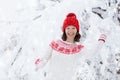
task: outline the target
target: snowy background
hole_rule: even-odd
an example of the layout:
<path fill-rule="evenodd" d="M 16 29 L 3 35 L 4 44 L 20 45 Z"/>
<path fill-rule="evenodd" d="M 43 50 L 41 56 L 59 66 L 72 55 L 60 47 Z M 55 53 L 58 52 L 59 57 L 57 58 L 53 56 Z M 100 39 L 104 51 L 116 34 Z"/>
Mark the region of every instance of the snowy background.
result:
<path fill-rule="evenodd" d="M 95 52 L 100 54 L 98 58 L 98 56 L 92 60 L 93 59 L 85 61 L 88 65 L 89 69 L 87 68 L 81 68 L 81 79 L 79 80 L 89 80 L 90 75 L 85 72 L 89 71 L 93 71 L 96 72 L 95 76 L 96 76 L 93 80 L 119 80 L 120 78 L 120 41 L 119 43 L 120 37 L 120 0 L 66 0 L 0 0 L 0 80 L 39 80 L 43 78 L 39 77 L 41 71 L 35 72 L 34 69 L 34 61 L 44 53 L 45 51 L 46 45 L 47 47 L 50 42 L 50 41 L 61 37 L 62 32 L 61 31 L 61 27 L 64 19 L 67 13 L 72 12 L 76 13 L 77 16 L 79 21 L 80 21 L 81 31 L 82 38 L 81 43 L 86 41 L 87 40 L 91 40 L 92 44 L 93 44 L 97 41 L 101 33 L 108 33 L 106 42 L 102 47 L 101 51 Z M 86 44 L 91 45 L 90 42 Z"/>

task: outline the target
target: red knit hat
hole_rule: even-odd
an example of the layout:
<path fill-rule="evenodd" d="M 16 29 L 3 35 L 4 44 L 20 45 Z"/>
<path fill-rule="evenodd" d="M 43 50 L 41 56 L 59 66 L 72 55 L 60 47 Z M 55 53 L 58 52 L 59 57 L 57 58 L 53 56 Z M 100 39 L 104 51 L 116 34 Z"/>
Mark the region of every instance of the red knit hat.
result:
<path fill-rule="evenodd" d="M 76 28 L 79 33 L 79 23 L 77 19 L 75 14 L 73 13 L 68 13 L 68 14 L 65 19 L 63 23 L 62 29 L 63 33 L 66 27 L 71 25 L 76 27 Z"/>

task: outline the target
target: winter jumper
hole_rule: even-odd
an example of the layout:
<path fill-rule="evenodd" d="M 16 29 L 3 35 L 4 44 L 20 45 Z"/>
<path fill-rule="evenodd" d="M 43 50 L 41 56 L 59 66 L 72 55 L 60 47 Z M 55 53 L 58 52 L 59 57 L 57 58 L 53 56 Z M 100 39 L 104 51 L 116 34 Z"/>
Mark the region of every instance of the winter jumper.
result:
<path fill-rule="evenodd" d="M 45 71 L 44 78 L 43 80 L 75 80 L 76 69 L 78 65 L 78 61 L 83 60 L 81 59 L 89 58 L 87 57 L 91 56 L 95 54 L 88 54 L 90 53 L 89 51 L 91 50 L 84 49 L 86 50 L 82 49 L 85 47 L 83 45 L 75 43 L 71 43 L 60 40 L 55 40 L 57 41 L 52 41 L 50 44 L 49 49 L 48 47 L 47 53 L 44 57 L 37 60 L 35 64 L 38 64 L 40 68 L 44 66 L 45 65 L 49 67 L 46 69 L 49 69 Z M 102 43 L 104 42 L 100 40 Z"/>
<path fill-rule="evenodd" d="M 79 60 L 79 53 L 84 46 L 83 45 L 79 45 L 75 43 L 71 43 L 60 40 L 55 40 L 57 41 L 52 41 L 50 44 L 49 49 L 47 51 L 48 53 L 43 57 L 45 58 L 40 59 L 43 60 L 41 61 L 39 60 L 38 62 L 40 61 L 41 63 L 42 65 L 42 61 L 44 61 L 43 62 L 47 63 L 48 69 L 46 72 L 46 75 L 44 79 L 47 80 L 72 80 L 72 78 L 75 73 L 75 69 L 77 61 L 78 58 Z M 37 65 L 37 62 L 36 63 Z"/>

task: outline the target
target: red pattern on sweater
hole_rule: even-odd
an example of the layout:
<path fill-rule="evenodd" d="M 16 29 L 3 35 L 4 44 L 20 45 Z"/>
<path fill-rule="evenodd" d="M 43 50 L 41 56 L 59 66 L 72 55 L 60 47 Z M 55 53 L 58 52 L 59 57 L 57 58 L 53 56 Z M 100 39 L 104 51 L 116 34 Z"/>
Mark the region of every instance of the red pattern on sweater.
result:
<path fill-rule="evenodd" d="M 73 44 L 65 43 L 64 41 L 58 40 L 56 41 L 52 41 L 50 45 L 53 49 L 61 53 L 66 54 L 74 54 L 80 52 L 81 50 L 84 46 L 82 45 Z"/>

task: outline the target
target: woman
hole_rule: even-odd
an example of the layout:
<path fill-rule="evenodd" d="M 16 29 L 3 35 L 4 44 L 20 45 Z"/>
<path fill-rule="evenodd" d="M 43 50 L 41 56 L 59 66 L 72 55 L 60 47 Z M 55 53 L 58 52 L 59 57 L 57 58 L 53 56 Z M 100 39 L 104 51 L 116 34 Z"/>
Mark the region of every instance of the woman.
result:
<path fill-rule="evenodd" d="M 84 55 L 81 51 L 84 47 L 83 45 L 76 43 L 80 41 L 81 35 L 79 34 L 80 28 L 79 23 L 75 14 L 76 13 L 68 13 L 68 14 L 65 19 L 63 23 L 62 30 L 63 31 L 62 40 L 61 39 L 59 40 L 53 41 L 51 42 L 46 54 L 45 57 L 37 59 L 35 62 L 36 66 L 36 70 L 38 70 L 40 68 L 44 67 L 46 63 L 49 65 L 49 69 L 46 74 L 45 79 L 46 80 L 73 80 L 73 76 L 75 73 L 77 62 L 80 58 L 81 56 L 81 52 Z M 100 37 L 99 41 L 105 42 L 106 35 L 105 37 L 105 35 L 103 36 L 102 34 L 102 37 Z"/>

